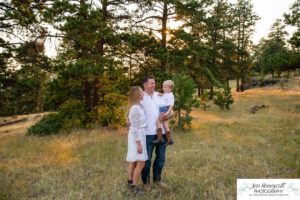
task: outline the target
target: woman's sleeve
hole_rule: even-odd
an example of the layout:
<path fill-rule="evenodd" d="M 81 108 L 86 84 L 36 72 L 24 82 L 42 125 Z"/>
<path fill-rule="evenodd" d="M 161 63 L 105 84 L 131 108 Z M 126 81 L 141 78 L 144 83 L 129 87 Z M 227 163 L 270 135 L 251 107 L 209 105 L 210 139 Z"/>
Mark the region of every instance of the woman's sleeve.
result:
<path fill-rule="evenodd" d="M 133 136 L 134 134 L 135 141 L 139 141 L 141 140 L 141 136 L 138 130 L 140 122 L 140 119 L 141 115 L 139 110 L 138 107 L 135 106 L 131 108 L 129 114 L 130 128 L 132 132 Z"/>

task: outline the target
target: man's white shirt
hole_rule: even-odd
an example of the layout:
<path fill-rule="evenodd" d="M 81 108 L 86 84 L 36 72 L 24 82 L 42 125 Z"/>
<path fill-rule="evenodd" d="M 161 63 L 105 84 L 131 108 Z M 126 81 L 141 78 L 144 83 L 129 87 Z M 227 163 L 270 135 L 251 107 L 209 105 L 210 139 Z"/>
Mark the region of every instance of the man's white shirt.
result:
<path fill-rule="evenodd" d="M 143 100 L 139 103 L 142 105 L 146 118 L 147 125 L 146 128 L 146 135 L 156 135 L 156 122 L 159 116 L 159 111 L 160 97 L 157 95 L 159 94 L 158 92 L 154 92 L 152 97 L 145 92 L 144 91 L 144 95 Z"/>

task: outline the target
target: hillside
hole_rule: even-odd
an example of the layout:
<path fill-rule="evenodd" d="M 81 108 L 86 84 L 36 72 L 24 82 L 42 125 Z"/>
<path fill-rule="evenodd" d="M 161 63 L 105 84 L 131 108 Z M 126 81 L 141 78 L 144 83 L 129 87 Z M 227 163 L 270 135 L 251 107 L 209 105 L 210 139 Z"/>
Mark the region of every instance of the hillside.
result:
<path fill-rule="evenodd" d="M 292 77 L 281 90 L 280 84 L 270 87 L 256 88 L 248 90 L 241 94 L 233 91 L 235 102 L 230 111 L 220 111 L 216 106 L 212 105 L 205 111 L 200 108 L 191 112 L 194 119 L 191 130 L 184 132 L 174 132 L 175 145 L 168 147 L 166 163 L 162 178 L 170 185 L 170 190 L 164 190 L 154 187 L 150 192 L 146 194 L 145 199 L 209 199 L 225 200 L 236 199 L 236 178 L 300 178 L 300 77 Z M 39 114 L 24 116 L 18 116 L 18 118 L 27 117 L 26 121 L 0 127 L 0 199 L 126 199 L 132 198 L 126 187 L 126 170 L 127 164 L 125 159 L 127 144 L 127 130 L 96 129 L 89 131 L 75 131 L 71 134 L 45 137 L 24 136 L 27 128 L 40 119 Z M 256 105 L 264 105 L 268 107 L 260 109 L 253 115 L 249 110 Z"/>

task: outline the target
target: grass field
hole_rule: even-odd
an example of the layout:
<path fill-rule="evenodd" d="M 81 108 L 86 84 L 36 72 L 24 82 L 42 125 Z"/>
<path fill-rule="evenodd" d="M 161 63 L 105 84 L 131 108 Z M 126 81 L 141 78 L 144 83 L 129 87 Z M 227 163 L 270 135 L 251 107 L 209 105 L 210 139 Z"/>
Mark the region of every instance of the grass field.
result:
<path fill-rule="evenodd" d="M 165 167 L 163 173 L 163 181 L 169 184 L 170 189 L 163 190 L 154 186 L 142 199 L 177 199 L 230 200 L 236 198 L 236 178 L 300 178 L 300 77 L 292 77 L 282 90 L 280 85 L 248 90 L 241 94 L 233 93 L 235 102 L 230 111 L 220 111 L 216 106 L 212 105 L 205 112 L 200 108 L 192 112 L 194 119 L 191 130 L 184 132 L 174 132 L 175 145 L 168 147 Z M 27 127 L 38 119 L 33 116 L 32 121 L 0 128 L 0 199 L 67 199 L 129 199 L 134 198 L 126 187 L 126 173 L 127 164 L 125 160 L 127 144 L 127 135 L 126 129 L 115 131 L 101 128 L 90 131 L 75 131 L 71 134 L 45 137 L 24 136 Z M 269 107 L 259 110 L 254 114 L 250 114 L 250 108 L 255 105 L 268 105 Z"/>

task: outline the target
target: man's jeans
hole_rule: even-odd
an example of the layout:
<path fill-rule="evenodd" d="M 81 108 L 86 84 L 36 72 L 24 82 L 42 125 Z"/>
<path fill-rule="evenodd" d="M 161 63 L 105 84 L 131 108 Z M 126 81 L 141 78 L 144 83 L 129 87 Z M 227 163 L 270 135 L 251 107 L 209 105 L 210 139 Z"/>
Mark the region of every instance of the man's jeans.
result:
<path fill-rule="evenodd" d="M 157 182 L 161 180 L 161 175 L 162 171 L 165 161 L 166 146 L 164 145 L 166 142 L 166 138 L 165 133 L 163 136 L 165 140 L 165 142 L 161 142 L 157 144 L 153 144 L 152 142 L 158 137 L 155 135 L 146 135 L 146 143 L 147 149 L 148 159 L 145 163 L 145 166 L 142 172 L 142 180 L 144 184 L 146 184 L 150 183 L 150 175 L 151 161 L 154 148 L 155 148 L 155 152 L 156 156 L 153 165 L 153 182 Z"/>

